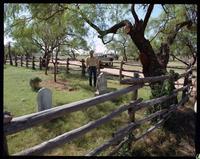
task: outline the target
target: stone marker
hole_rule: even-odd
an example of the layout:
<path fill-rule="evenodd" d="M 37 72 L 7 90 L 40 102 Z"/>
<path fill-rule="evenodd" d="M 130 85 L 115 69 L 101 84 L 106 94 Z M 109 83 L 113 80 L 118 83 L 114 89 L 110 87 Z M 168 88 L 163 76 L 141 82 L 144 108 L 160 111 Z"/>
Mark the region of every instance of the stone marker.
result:
<path fill-rule="evenodd" d="M 108 93 L 107 86 L 107 81 L 105 73 L 101 72 L 97 78 L 97 82 L 96 86 L 97 90 L 95 93 L 95 95 L 99 95 L 103 94 Z"/>
<path fill-rule="evenodd" d="M 47 88 L 43 88 L 45 87 L 41 88 L 38 92 L 37 99 L 38 107 L 38 111 L 41 111 L 52 108 L 52 94 L 51 90 L 50 90 Z"/>

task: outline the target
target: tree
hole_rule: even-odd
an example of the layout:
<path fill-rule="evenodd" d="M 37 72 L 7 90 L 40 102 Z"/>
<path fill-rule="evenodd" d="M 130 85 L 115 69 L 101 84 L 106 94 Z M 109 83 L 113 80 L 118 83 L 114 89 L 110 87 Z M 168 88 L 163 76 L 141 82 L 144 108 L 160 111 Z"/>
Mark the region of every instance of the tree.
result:
<path fill-rule="evenodd" d="M 139 51 L 139 58 L 142 64 L 143 68 L 143 73 L 145 77 L 154 76 L 158 76 L 167 74 L 167 70 L 166 68 L 169 61 L 170 48 L 174 42 L 176 37 L 180 30 L 187 26 L 188 32 L 193 26 L 191 25 L 195 22 L 189 17 L 186 19 L 184 18 L 179 22 L 172 26 L 169 33 L 164 40 L 161 40 L 161 45 L 156 49 L 160 51 L 156 54 L 153 48 L 150 41 L 145 36 L 145 30 L 147 26 L 149 20 L 154 6 L 153 4 L 145 5 L 144 6 L 146 9 L 146 14 L 143 20 L 139 18 L 135 10 L 135 6 L 133 3 L 130 10 L 134 19 L 134 24 L 129 20 L 126 19 L 119 22 L 106 29 L 96 24 L 95 20 L 90 19 L 90 17 L 85 13 L 85 9 L 81 5 L 77 5 L 77 13 L 81 15 L 84 20 L 94 29 L 96 30 L 99 35 L 98 36 L 102 41 L 105 44 L 113 40 L 113 39 L 107 42 L 104 41 L 104 37 L 109 34 L 116 34 L 120 28 L 124 28 L 127 34 L 132 40 L 132 41 L 136 46 Z M 152 97 L 156 97 L 171 93 L 175 87 L 173 82 L 170 80 L 166 86 L 167 82 L 159 82 L 151 83 L 150 85 L 152 92 Z M 175 98 L 160 106 L 162 107 L 166 107 L 166 105 L 177 104 L 177 98 Z M 168 89 L 161 89 L 166 87 L 167 85 Z M 156 110 L 161 108 L 157 107 Z"/>
<path fill-rule="evenodd" d="M 130 58 L 134 58 L 132 59 L 136 60 L 138 59 L 138 55 L 137 51 L 138 51 L 134 43 L 133 44 L 130 38 L 131 37 L 128 37 L 122 34 L 121 35 L 120 33 L 119 38 L 116 38 L 111 41 L 111 42 L 106 45 L 109 50 L 112 50 L 119 55 L 122 55 L 123 56 L 123 60 L 126 61 Z"/>
<path fill-rule="evenodd" d="M 168 13 L 172 13 L 173 5 L 170 9 L 169 5 L 162 5 L 166 13 L 168 18 L 163 25 L 164 28 L 166 24 L 170 24 L 168 28 L 169 33 L 165 35 L 162 40 L 157 41 L 157 49 L 153 48 L 151 42 L 147 37 L 147 25 L 151 16 L 152 11 L 154 7 L 154 4 L 144 5 L 140 5 L 138 6 L 143 7 L 146 13 L 143 19 L 139 18 L 135 10 L 135 4 L 129 5 L 128 4 L 122 5 L 115 5 L 93 4 L 59 4 L 54 6 L 51 14 L 47 16 L 43 16 L 43 18 L 38 18 L 45 20 L 50 19 L 58 14 L 62 13 L 63 14 L 69 11 L 76 15 L 76 19 L 80 22 L 84 22 L 92 28 L 98 33 L 98 37 L 99 37 L 105 45 L 112 41 L 114 36 L 120 29 L 124 29 L 126 33 L 131 39 L 139 51 L 139 58 L 142 64 L 143 68 L 143 73 L 145 77 L 153 76 L 157 76 L 167 74 L 166 68 L 169 60 L 170 49 L 174 43 L 176 38 L 180 31 L 184 29 L 188 31 L 194 30 L 194 25 L 192 25 L 196 23 L 196 15 L 197 9 L 194 7 L 190 7 L 186 9 L 191 10 L 191 15 L 181 16 L 178 21 L 168 15 Z M 152 95 L 155 97 L 161 94 L 161 88 L 163 84 L 162 82 L 158 82 L 154 83 L 151 83 L 150 86 L 152 90 Z M 117 16 L 114 16 L 113 11 L 115 11 Z M 131 12 L 131 17 L 126 15 Z M 165 7 L 168 8 L 167 12 Z M 109 38 L 111 40 L 105 40 Z M 120 12 L 121 14 L 117 13 Z M 158 51 L 158 53 L 155 52 Z"/>
<path fill-rule="evenodd" d="M 184 19 L 186 20 L 190 19 L 191 20 L 193 24 L 190 28 L 189 30 L 185 27 L 181 28 L 181 30 L 176 36 L 176 42 L 172 43 L 170 50 L 171 50 L 169 55 L 174 59 L 176 59 L 182 62 L 187 65 L 188 65 L 189 59 L 193 58 L 197 48 L 197 33 L 196 35 L 197 28 L 196 30 L 197 18 L 196 14 L 197 12 L 197 6 L 193 5 L 165 5 L 166 9 L 166 12 L 162 11 L 164 12 L 157 18 L 151 19 L 150 22 L 149 26 L 147 29 L 148 31 L 153 30 L 153 35 L 149 37 L 152 45 L 154 48 L 158 48 L 158 44 L 159 46 L 164 40 L 165 42 L 167 35 L 168 37 L 170 33 L 171 34 L 172 27 L 176 25 L 177 23 L 181 23 Z M 183 62 L 186 60 L 182 60 L 180 59 L 181 55 L 182 57 L 187 56 L 186 62 Z M 191 44 L 189 48 L 188 42 L 189 42 L 190 40 Z M 193 49 L 193 54 L 191 51 L 191 46 Z M 155 52 L 157 53 L 160 51 L 158 50 Z"/>
<path fill-rule="evenodd" d="M 63 12 L 58 4 L 25 4 L 15 5 L 11 4 L 6 6 L 7 10 L 5 11 L 5 15 L 13 14 L 12 18 L 7 17 L 7 28 L 12 28 L 9 33 L 18 43 L 27 41 L 26 42 L 39 48 L 43 53 L 43 64 L 46 68 L 44 73 L 47 74 L 48 66 L 50 60 L 53 55 L 54 50 L 61 50 L 57 48 L 64 45 L 80 48 L 78 45 L 82 47 L 87 47 L 87 43 L 86 43 L 84 38 L 81 38 L 87 34 L 87 30 L 84 26 L 84 23 L 76 18 L 75 19 L 75 15 L 67 11 Z M 19 12 L 20 10 L 24 11 L 25 9 L 26 13 L 24 16 L 20 16 L 21 12 Z M 54 10 L 58 10 L 62 12 L 56 12 L 58 14 L 54 14 Z M 51 18 L 47 17 L 51 15 Z M 16 12 L 16 7 L 18 8 Z"/>
<path fill-rule="evenodd" d="M 127 37 L 126 37 L 121 34 L 118 36 L 118 38 L 113 39 L 112 42 L 108 43 L 107 46 L 108 48 L 114 50 L 114 52 L 118 52 L 118 54 L 121 54 L 123 58 L 124 61 L 127 61 L 128 60 L 126 51 L 127 45 Z"/>

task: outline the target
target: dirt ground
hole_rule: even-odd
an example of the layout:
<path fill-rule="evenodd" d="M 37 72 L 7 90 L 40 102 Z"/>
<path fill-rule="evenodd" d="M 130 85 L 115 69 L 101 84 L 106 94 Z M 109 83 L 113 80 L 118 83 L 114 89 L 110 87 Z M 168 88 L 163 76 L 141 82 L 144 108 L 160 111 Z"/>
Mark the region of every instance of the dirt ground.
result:
<path fill-rule="evenodd" d="M 53 79 L 49 80 L 46 80 L 41 82 L 42 86 L 49 88 L 53 88 L 57 90 L 61 90 L 62 92 L 62 90 L 75 91 L 76 89 L 69 86 L 69 84 L 67 80 L 65 80 L 57 79 L 57 83 L 56 81 L 55 83 Z"/>

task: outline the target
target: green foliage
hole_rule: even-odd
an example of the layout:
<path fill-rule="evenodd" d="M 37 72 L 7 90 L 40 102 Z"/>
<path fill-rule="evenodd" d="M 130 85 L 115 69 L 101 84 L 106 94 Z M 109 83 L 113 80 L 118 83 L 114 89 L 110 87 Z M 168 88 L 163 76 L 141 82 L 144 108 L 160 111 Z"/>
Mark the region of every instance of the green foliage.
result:
<path fill-rule="evenodd" d="M 173 90 L 175 89 L 174 82 L 178 79 L 179 75 L 179 74 L 174 72 L 174 70 L 170 70 L 166 75 L 168 75 L 172 78 L 164 80 L 163 83 L 159 82 L 151 85 L 151 90 L 152 96 L 151 94 L 150 99 L 159 98 L 157 97 L 165 96 L 169 96 L 173 94 Z M 177 104 L 177 97 L 174 98 L 159 104 L 155 104 L 155 105 L 151 107 L 147 110 L 147 114 L 150 114 L 162 109 L 169 108 L 169 106 L 173 104 Z"/>
<path fill-rule="evenodd" d="M 10 36 L 16 41 L 14 45 L 21 49 L 21 51 L 16 50 L 16 52 L 22 52 L 28 54 L 50 51 L 52 53 L 58 47 L 62 45 L 62 48 L 81 49 L 87 49 L 87 43 L 84 38 L 87 34 L 88 29 L 84 26 L 84 21 L 79 19 L 74 13 L 68 10 L 61 10 L 59 4 L 23 4 L 17 5 L 11 4 L 7 4 L 3 14 L 6 18 L 5 22 L 6 22 L 5 28 L 10 32 L 6 34 Z M 65 7 L 69 7 L 70 5 L 66 4 Z M 19 7 L 16 11 L 15 7 Z M 11 18 L 7 17 L 10 14 Z"/>
<path fill-rule="evenodd" d="M 167 12 L 166 14 L 164 10 L 158 18 L 154 18 L 150 19 L 149 23 L 146 30 L 146 33 L 150 32 L 149 39 L 153 39 L 153 41 L 151 41 L 151 43 L 154 49 L 158 52 L 161 44 L 162 42 L 166 42 L 167 38 L 175 29 L 177 24 L 181 23 L 188 20 L 192 20 L 193 24 L 191 28 L 185 27 L 182 28 L 178 33 L 176 37 L 175 41 L 170 47 L 171 53 L 177 56 L 182 57 L 186 56 L 187 57 L 191 57 L 193 53 L 189 47 L 188 48 L 187 42 L 190 41 L 192 46 L 196 51 L 197 49 L 197 20 L 196 22 L 197 17 L 196 12 L 197 14 L 197 9 L 196 5 L 184 5 L 186 4 L 176 5 L 169 4 L 164 6 L 166 7 L 168 14 Z M 156 35 L 155 39 L 152 38 Z"/>

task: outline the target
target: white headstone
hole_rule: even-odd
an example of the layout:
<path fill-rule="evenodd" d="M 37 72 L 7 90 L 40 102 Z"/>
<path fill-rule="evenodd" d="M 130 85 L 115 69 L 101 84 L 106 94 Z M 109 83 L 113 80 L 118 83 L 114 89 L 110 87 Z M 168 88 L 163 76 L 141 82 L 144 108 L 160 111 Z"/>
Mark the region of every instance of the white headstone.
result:
<path fill-rule="evenodd" d="M 43 88 L 45 87 L 41 88 L 38 92 L 37 99 L 38 107 L 38 111 L 41 111 L 52 108 L 52 94 L 51 90 L 50 90 L 47 88 Z"/>
<path fill-rule="evenodd" d="M 95 93 L 95 95 L 98 95 L 103 94 L 108 92 L 107 89 L 107 81 L 105 73 L 101 72 L 97 78 L 97 82 L 96 86 L 97 90 Z"/>

